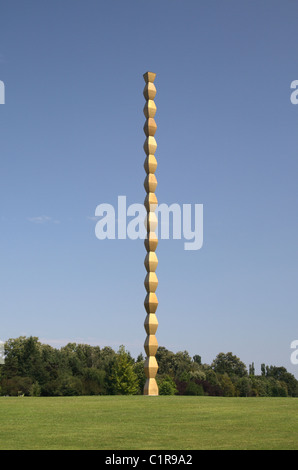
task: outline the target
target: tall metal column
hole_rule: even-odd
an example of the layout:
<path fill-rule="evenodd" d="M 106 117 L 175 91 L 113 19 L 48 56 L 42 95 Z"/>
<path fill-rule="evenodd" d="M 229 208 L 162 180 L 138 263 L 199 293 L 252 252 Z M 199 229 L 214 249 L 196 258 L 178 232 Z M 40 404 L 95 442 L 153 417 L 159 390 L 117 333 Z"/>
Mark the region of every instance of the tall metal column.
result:
<path fill-rule="evenodd" d="M 144 167 L 147 175 L 145 179 L 144 186 L 147 194 L 144 202 L 147 212 L 146 220 L 147 236 L 145 243 L 147 254 L 144 263 L 147 271 L 147 275 L 144 282 L 147 293 L 144 304 L 147 314 L 144 324 L 147 336 L 144 346 L 147 357 L 145 363 L 145 373 L 147 378 L 144 389 L 144 395 L 148 395 L 155 396 L 159 394 L 158 386 L 155 378 L 158 370 L 158 365 L 155 357 L 158 346 L 157 340 L 155 336 L 158 326 L 157 318 L 155 313 L 158 305 L 158 300 L 155 292 L 158 285 L 158 280 L 155 272 L 158 264 L 158 260 L 155 252 L 158 244 L 158 239 L 155 232 L 158 220 L 155 212 L 158 202 L 155 193 L 157 182 L 155 174 L 157 163 L 155 156 L 157 145 L 156 141 L 154 137 L 157 127 L 154 119 L 156 112 L 156 107 L 154 100 L 156 93 L 154 82 L 156 74 L 151 72 L 144 73 L 144 79 L 146 83 L 143 94 L 146 100 L 144 108 L 144 113 L 146 120 L 144 127 L 146 138 L 144 145 L 144 149 L 146 156 Z"/>

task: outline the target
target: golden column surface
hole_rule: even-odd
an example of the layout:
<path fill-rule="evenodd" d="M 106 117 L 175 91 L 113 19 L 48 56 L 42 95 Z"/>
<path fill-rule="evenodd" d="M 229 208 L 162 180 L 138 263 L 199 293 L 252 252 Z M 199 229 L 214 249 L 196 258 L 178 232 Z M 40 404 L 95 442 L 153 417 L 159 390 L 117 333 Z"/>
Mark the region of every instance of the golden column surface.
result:
<path fill-rule="evenodd" d="M 144 325 L 147 335 L 144 346 L 147 357 L 145 363 L 145 373 L 147 378 L 144 389 L 144 395 L 157 396 L 159 393 L 158 386 L 155 378 L 158 370 L 158 365 L 155 356 L 157 351 L 158 345 L 155 335 L 158 327 L 158 322 L 155 314 L 158 304 L 158 300 L 155 292 L 158 285 L 158 280 L 155 272 L 158 264 L 158 260 L 155 253 L 158 243 L 158 239 L 155 232 L 157 225 L 157 218 L 155 212 L 158 202 L 155 193 L 157 182 L 155 175 L 157 164 L 156 159 L 154 155 L 157 147 L 156 141 L 154 137 L 157 127 L 154 118 L 156 111 L 156 107 L 154 100 L 156 93 L 154 82 L 156 74 L 151 72 L 144 73 L 144 79 L 146 83 L 143 94 L 146 100 L 144 108 L 144 114 L 147 119 L 144 126 L 144 131 L 146 138 L 144 145 L 144 149 L 146 156 L 144 167 L 147 175 L 144 182 L 144 186 L 147 193 L 144 204 L 147 211 L 146 222 L 147 236 L 145 243 L 147 254 L 144 262 L 147 273 L 144 283 L 147 293 L 144 304 L 147 314 Z"/>

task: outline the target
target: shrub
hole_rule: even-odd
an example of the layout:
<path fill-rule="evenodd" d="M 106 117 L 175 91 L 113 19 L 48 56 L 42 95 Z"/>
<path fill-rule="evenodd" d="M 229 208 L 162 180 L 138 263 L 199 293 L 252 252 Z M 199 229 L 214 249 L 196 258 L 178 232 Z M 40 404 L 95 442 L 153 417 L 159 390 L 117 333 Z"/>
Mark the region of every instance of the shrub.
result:
<path fill-rule="evenodd" d="M 34 382 L 36 383 L 32 384 L 30 391 L 30 396 L 33 397 L 40 397 L 41 393 L 41 388 L 38 383 L 39 382 Z"/>
<path fill-rule="evenodd" d="M 166 376 L 160 380 L 158 384 L 159 386 L 159 394 L 162 395 L 175 395 L 177 392 L 177 388 L 175 383 L 173 379 L 169 376 Z"/>
<path fill-rule="evenodd" d="M 187 385 L 185 392 L 185 395 L 202 396 L 204 395 L 204 391 L 202 385 L 198 385 L 197 383 L 190 381 Z"/>

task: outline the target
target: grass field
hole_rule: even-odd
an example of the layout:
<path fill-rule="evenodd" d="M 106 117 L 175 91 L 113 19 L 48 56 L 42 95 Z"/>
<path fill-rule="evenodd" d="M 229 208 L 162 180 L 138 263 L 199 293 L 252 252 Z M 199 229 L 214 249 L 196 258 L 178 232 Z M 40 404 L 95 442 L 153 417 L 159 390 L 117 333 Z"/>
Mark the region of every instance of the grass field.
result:
<path fill-rule="evenodd" d="M 153 450 L 246 449 L 298 449 L 298 399 L 276 398 L 228 398 L 206 397 L 181 397 L 104 396 L 98 397 L 26 398 L 0 398 L 0 450 L 40 449 L 58 449 Z"/>

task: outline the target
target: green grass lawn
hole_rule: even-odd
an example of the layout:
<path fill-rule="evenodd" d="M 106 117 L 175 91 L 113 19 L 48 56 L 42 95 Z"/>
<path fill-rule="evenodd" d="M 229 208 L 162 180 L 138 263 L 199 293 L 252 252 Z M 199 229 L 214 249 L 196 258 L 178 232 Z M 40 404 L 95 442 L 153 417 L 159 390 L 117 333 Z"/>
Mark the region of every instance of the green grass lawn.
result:
<path fill-rule="evenodd" d="M 0 398 L 0 450 L 39 449 L 65 449 L 148 450 L 249 449 L 298 449 L 298 399 L 276 398 L 228 398 L 206 397 L 181 397 L 104 396 L 98 397 L 26 398 Z"/>

